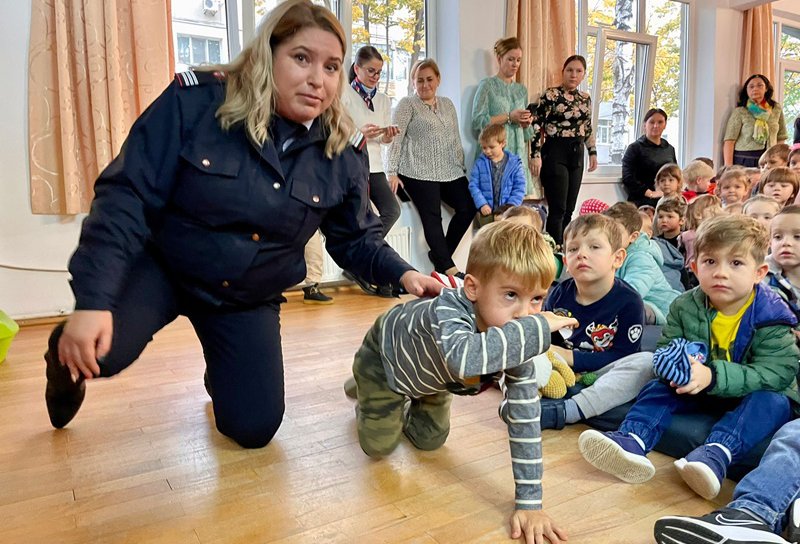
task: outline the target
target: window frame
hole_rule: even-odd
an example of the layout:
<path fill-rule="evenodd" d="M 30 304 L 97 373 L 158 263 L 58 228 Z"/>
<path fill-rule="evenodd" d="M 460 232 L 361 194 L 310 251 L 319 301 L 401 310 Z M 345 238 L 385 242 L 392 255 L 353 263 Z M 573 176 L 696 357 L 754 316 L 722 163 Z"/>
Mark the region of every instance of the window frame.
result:
<path fill-rule="evenodd" d="M 773 84 L 774 92 L 773 99 L 783 107 L 785 102 L 784 91 L 784 71 L 800 72 L 800 58 L 796 59 L 781 56 L 781 40 L 784 25 L 796 29 L 800 30 L 800 20 L 791 19 L 781 16 L 776 16 L 773 18 L 775 67 L 774 68 L 775 72 Z M 786 119 L 786 128 L 787 132 L 795 119 Z M 786 110 L 784 107 L 784 115 Z"/>

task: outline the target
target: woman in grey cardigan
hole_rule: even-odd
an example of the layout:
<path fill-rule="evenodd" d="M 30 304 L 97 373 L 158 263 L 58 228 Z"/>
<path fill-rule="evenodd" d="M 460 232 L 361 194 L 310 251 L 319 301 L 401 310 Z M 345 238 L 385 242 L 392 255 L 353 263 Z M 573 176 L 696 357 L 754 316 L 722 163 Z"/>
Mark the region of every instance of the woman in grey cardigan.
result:
<path fill-rule="evenodd" d="M 476 213 L 475 206 L 469 191 L 464 162 L 464 153 L 460 137 L 456 109 L 449 99 L 435 94 L 441 80 L 439 66 L 431 59 L 424 59 L 412 73 L 416 95 L 403 98 L 395 109 L 393 123 L 399 127 L 399 135 L 394 139 L 389 152 L 387 174 L 393 191 L 402 186 L 419 212 L 426 241 L 430 248 L 428 256 L 437 272 L 451 274 L 459 272 L 451 258 Z M 445 235 L 442 225 L 442 202 L 452 208 L 454 213 Z"/>
<path fill-rule="evenodd" d="M 773 100 L 773 88 L 766 75 L 754 74 L 747 79 L 740 91 L 737 106 L 728 118 L 723 145 L 723 159 L 726 166 L 736 164 L 748 167 L 757 167 L 760 156 L 767 148 L 778 143 L 783 143 L 787 138 L 787 134 L 783 112 L 780 104 Z"/>

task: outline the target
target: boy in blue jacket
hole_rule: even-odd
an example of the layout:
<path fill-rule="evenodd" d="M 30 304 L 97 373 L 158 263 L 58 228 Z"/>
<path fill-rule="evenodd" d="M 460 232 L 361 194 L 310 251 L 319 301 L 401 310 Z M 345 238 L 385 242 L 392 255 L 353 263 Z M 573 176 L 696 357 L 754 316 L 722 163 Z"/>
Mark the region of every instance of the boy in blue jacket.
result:
<path fill-rule="evenodd" d="M 507 205 L 518 206 L 522 204 L 526 188 L 526 180 L 521 159 L 517 155 L 505 150 L 507 138 L 504 126 L 491 124 L 484 128 L 479 137 L 479 141 L 483 152 L 476 161 L 472 169 L 469 180 L 469 188 L 476 207 L 479 211 L 480 217 L 479 221 L 482 225 L 493 221 L 494 215 L 502 207 Z"/>

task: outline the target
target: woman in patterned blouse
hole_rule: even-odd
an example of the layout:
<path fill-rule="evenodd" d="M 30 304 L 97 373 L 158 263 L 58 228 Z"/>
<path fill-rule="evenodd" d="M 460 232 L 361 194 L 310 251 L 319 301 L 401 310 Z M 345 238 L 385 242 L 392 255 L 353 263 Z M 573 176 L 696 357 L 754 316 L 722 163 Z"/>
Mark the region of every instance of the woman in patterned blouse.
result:
<path fill-rule="evenodd" d="M 546 229 L 558 244 L 562 243 L 563 230 L 571 220 L 581 184 L 584 164 L 584 145 L 589 153 L 589 172 L 597 168 L 597 157 L 592 126 L 592 109 L 590 96 L 577 88 L 585 76 L 586 68 L 585 58 L 577 54 L 567 58 L 562 68 L 562 84 L 557 87 L 548 88 L 540 97 L 534 116 L 532 146 L 532 175 L 540 175 L 545 197 L 549 207 Z"/>
<path fill-rule="evenodd" d="M 526 180 L 526 193 L 538 199 L 542 197 L 540 187 L 533 185 L 527 160 L 530 152 L 529 145 L 533 132 L 531 127 L 532 115 L 526 108 L 529 101 L 528 89 L 514 80 L 521 64 L 522 52 L 519 40 L 515 37 L 509 37 L 497 41 L 493 47 L 498 63 L 498 71 L 496 75 L 484 79 L 479 83 L 473 103 L 472 114 L 472 129 L 477 134 L 490 124 L 505 125 L 507 140 L 506 149 L 523 159 L 523 169 Z M 479 157 L 482 150 L 478 147 L 477 152 Z"/>
<path fill-rule="evenodd" d="M 402 186 L 419 212 L 426 242 L 430 249 L 428 256 L 437 272 L 451 274 L 459 272 L 452 259 L 453 254 L 472 221 L 476 211 L 468 186 L 464 161 L 464 152 L 461 141 L 455 105 L 449 99 L 436 94 L 441 78 L 438 66 L 432 59 L 425 59 L 417 65 L 412 74 L 417 94 L 402 98 L 395 109 L 393 121 L 399 130 L 389 150 L 387 173 L 392 191 Z M 444 234 L 442 225 L 441 203 L 447 204 L 455 212 Z"/>

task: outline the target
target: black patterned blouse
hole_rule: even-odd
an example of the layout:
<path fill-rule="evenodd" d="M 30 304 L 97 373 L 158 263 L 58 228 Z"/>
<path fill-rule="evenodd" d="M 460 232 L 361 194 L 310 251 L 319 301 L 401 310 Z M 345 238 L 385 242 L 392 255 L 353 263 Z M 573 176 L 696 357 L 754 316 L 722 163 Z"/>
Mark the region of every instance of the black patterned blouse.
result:
<path fill-rule="evenodd" d="M 578 90 L 568 91 L 561 86 L 548 88 L 541 96 L 534 112 L 532 147 L 532 155 L 535 159 L 541 156 L 541 148 L 546 138 L 557 137 L 569 138 L 580 137 L 584 138 L 587 149 L 590 155 L 596 155 L 595 139 L 592 127 L 592 106 L 589 94 Z"/>

